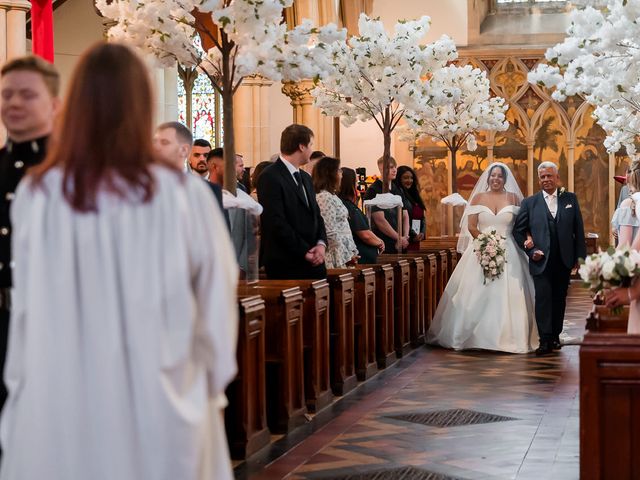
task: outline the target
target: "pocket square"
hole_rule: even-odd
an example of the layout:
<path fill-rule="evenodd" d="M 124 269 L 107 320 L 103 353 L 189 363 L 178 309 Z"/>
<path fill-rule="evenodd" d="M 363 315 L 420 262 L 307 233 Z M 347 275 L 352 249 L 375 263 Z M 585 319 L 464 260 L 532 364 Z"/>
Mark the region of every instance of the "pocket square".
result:
<path fill-rule="evenodd" d="M 572 208 L 572 204 L 569 204 L 565 206 L 565 209 Z"/>

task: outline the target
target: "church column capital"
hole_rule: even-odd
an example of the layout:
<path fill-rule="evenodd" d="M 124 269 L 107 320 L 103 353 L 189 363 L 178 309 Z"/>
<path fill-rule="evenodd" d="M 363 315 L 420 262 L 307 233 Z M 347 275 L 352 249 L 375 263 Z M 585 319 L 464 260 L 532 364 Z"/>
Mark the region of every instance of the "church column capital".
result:
<path fill-rule="evenodd" d="M 12 10 L 17 10 L 27 12 L 31 9 L 31 2 L 27 0 L 0 0 L 0 8 L 7 11 Z"/>
<path fill-rule="evenodd" d="M 287 82 L 283 83 L 282 92 L 290 98 L 292 106 L 312 105 L 313 101 L 313 97 L 311 96 L 311 92 L 315 87 L 313 80 L 303 80 L 298 82 Z"/>
<path fill-rule="evenodd" d="M 253 76 L 245 77 L 242 81 L 242 86 L 261 87 L 267 87 L 272 86 L 273 82 L 259 75 L 251 75 Z"/>

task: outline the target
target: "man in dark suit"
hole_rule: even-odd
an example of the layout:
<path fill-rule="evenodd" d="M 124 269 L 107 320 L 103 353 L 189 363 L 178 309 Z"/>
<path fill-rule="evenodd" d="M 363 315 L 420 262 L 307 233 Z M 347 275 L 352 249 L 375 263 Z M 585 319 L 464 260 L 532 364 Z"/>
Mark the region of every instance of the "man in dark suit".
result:
<path fill-rule="evenodd" d="M 526 252 L 529 258 L 530 273 L 533 277 L 535 288 L 535 309 L 540 345 L 536 351 L 536 355 L 544 355 L 561 348 L 559 336 L 562 331 L 571 270 L 577 265 L 578 259 L 586 257 L 586 251 L 583 221 L 576 194 L 558 188 L 559 178 L 557 166 L 551 162 L 542 162 L 538 168 L 538 174 L 541 191 L 523 201 L 516 219 L 513 232 L 516 243 Z M 527 233 L 531 234 L 533 240 L 527 240 Z"/>
<path fill-rule="evenodd" d="M 313 149 L 313 132 L 306 126 L 294 124 L 289 126 L 282 132 L 279 158 L 274 164 L 266 168 L 259 177 L 258 186 L 258 199 L 264 209 L 261 218 L 261 222 L 263 262 L 268 278 L 283 279 L 309 279 L 326 277 L 326 269 L 324 261 L 327 238 L 324 223 L 316 200 L 311 178 L 309 174 L 299 168 L 308 163 Z"/>
<path fill-rule="evenodd" d="M 28 169 L 42 162 L 46 155 L 47 142 L 53 127 L 54 117 L 59 107 L 59 75 L 54 66 L 38 57 L 29 56 L 14 59 L 5 64 L 0 72 L 1 82 L 0 86 L 2 97 L 1 111 L 2 121 L 7 130 L 8 138 L 5 145 L 0 151 L 0 372 L 3 371 L 7 346 L 10 316 L 12 279 L 11 264 L 11 245 L 12 231 L 10 219 L 10 210 L 16 189 Z M 8 394 L 4 383 L 0 380 L 0 411 Z"/>

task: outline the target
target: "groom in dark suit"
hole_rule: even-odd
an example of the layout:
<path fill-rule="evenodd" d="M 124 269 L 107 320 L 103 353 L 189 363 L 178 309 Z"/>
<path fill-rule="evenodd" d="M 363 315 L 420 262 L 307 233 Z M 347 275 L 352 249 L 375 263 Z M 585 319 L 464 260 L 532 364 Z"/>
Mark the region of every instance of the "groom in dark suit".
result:
<path fill-rule="evenodd" d="M 551 162 L 542 162 L 538 168 L 538 178 L 542 191 L 523 200 L 514 225 L 513 233 L 516 243 L 528 254 L 530 271 L 533 277 L 535 288 L 535 311 L 540 343 L 536 355 L 544 355 L 561 348 L 559 336 L 562 331 L 568 289 L 571 271 L 577 264 L 578 259 L 586 256 L 583 221 L 576 194 L 558 188 L 559 178 L 557 166 Z M 527 233 L 531 233 L 532 241 L 527 239 Z"/>
<path fill-rule="evenodd" d="M 313 150 L 313 133 L 307 126 L 292 124 L 282 132 L 279 158 L 260 175 L 258 183 L 258 201 L 263 207 L 261 223 L 263 261 L 268 279 L 304 279 L 325 278 L 327 274 L 324 259 L 327 239 L 324 222 L 317 202 L 310 175 L 299 168 L 308 163 Z"/>

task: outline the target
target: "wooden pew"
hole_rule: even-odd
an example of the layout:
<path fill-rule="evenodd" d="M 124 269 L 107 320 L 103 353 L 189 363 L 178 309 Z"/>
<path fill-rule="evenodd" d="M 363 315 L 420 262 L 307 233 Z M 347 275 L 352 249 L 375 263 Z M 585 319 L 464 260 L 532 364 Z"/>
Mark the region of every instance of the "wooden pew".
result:
<path fill-rule="evenodd" d="M 366 380 L 377 372 L 376 351 L 376 274 L 373 268 L 359 264 L 356 268 L 348 269 L 333 269 L 330 273 L 350 273 L 354 275 L 355 283 L 354 345 L 355 370 L 358 380 Z"/>
<path fill-rule="evenodd" d="M 284 288 L 298 287 L 302 290 L 304 299 L 303 314 L 303 345 L 304 367 L 304 379 L 306 406 L 309 411 L 316 412 L 330 404 L 333 398 L 330 383 L 330 337 L 330 288 L 328 282 L 324 280 L 263 280 L 259 284 L 269 286 L 278 286 Z"/>
<path fill-rule="evenodd" d="M 379 255 L 378 262 L 385 263 L 389 263 L 393 266 L 394 272 L 394 344 L 396 355 L 400 358 L 409 353 L 411 349 L 409 340 L 411 307 L 410 282 L 410 268 L 409 261 L 401 256 L 393 254 L 389 255 Z"/>
<path fill-rule="evenodd" d="M 610 479 L 623 480 L 640 478 L 640 456 L 637 448 L 640 442 L 640 335 L 631 335 L 624 333 L 607 333 L 591 332 L 586 334 L 580 349 L 580 479 L 585 480 L 606 480 Z"/>
<path fill-rule="evenodd" d="M 394 333 L 395 313 L 394 270 L 391 264 L 367 264 L 363 267 L 369 267 L 374 270 L 376 277 L 375 310 L 376 314 L 375 321 L 375 349 L 378 368 L 383 369 L 391 365 L 397 361 L 397 357 L 395 353 Z"/>
<path fill-rule="evenodd" d="M 587 320 L 587 330 L 600 333 L 626 333 L 627 331 L 629 311 L 629 306 L 624 306 L 621 313 L 616 314 L 609 308 L 603 305 L 594 305 Z"/>
<path fill-rule="evenodd" d="M 435 313 L 438 304 L 437 287 L 437 262 L 435 254 L 427 254 L 423 257 L 425 264 L 426 291 L 425 296 L 425 324 L 424 328 L 425 334 L 429 329 Z"/>
<path fill-rule="evenodd" d="M 357 378 L 355 373 L 354 354 L 354 307 L 355 285 L 353 273 L 333 273 L 329 270 L 327 279 L 331 288 L 330 342 L 331 382 L 333 393 L 337 395 L 343 395 L 357 386 Z"/>
<path fill-rule="evenodd" d="M 420 253 L 427 254 L 431 254 L 435 255 L 437 263 L 437 301 L 439 301 L 443 293 L 449 278 L 449 257 L 452 253 L 447 249 L 439 249 L 421 248 Z"/>
<path fill-rule="evenodd" d="M 238 295 L 261 295 L 266 304 L 265 339 L 267 410 L 267 419 L 270 430 L 277 433 L 287 433 L 305 422 L 306 406 L 304 391 L 303 358 L 303 296 L 299 287 L 285 288 L 266 285 L 268 281 L 258 284 L 249 285 L 243 284 L 238 286 Z"/>
<path fill-rule="evenodd" d="M 237 351 L 238 374 L 236 378 L 228 387 L 226 392 L 229 403 L 225 411 L 225 420 L 227 435 L 231 456 L 235 459 L 244 459 L 269 444 L 270 440 L 270 433 L 267 427 L 265 383 L 265 340 L 264 336 L 265 314 L 265 301 L 259 296 L 239 296 L 239 331 Z"/>
<path fill-rule="evenodd" d="M 427 280 L 425 277 L 425 254 L 409 252 L 405 254 L 382 255 L 382 260 L 398 259 L 402 258 L 409 262 L 410 274 L 410 282 L 409 297 L 410 301 L 409 316 L 409 326 L 405 334 L 407 336 L 412 348 L 424 343 L 425 338 L 426 308 L 428 300 Z"/>

